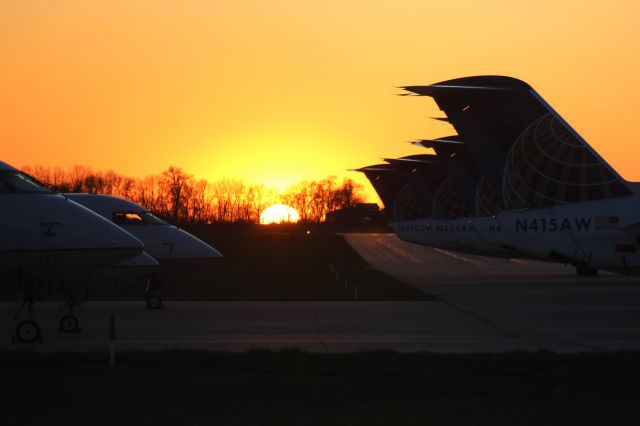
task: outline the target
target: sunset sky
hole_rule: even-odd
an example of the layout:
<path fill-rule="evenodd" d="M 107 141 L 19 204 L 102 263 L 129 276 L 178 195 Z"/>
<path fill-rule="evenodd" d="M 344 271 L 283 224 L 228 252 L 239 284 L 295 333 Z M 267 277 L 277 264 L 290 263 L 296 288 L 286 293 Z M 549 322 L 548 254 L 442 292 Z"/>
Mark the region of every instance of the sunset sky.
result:
<path fill-rule="evenodd" d="M 640 149 L 636 128 L 640 90 L 640 2 L 631 0 L 607 1 L 451 1 L 397 0 L 390 1 L 210 0 L 45 1 L 7 0 L 0 1 L 0 159 L 16 166 L 35 165 L 66 166 L 81 164 L 100 170 L 112 169 L 137 178 L 176 165 L 202 179 L 235 178 L 282 188 L 301 179 L 319 179 L 332 174 L 366 180 L 345 170 L 378 162 L 381 157 L 424 152 L 406 143 L 411 139 L 450 135 L 448 125 L 428 118 L 440 114 L 430 99 L 399 97 L 394 86 L 431 83 L 466 75 L 497 74 L 514 76 L 530 83 L 589 143 L 627 179 L 640 181 Z"/>

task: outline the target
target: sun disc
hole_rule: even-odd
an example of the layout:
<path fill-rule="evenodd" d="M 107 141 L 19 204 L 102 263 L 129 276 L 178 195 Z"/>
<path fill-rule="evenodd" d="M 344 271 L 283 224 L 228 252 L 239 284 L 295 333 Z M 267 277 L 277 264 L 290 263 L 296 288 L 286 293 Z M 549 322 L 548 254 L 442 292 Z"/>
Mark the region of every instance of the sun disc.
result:
<path fill-rule="evenodd" d="M 261 213 L 260 218 L 260 224 L 266 224 L 291 223 L 298 222 L 300 218 L 298 213 L 296 210 L 289 206 L 281 204 L 276 204 L 268 207 Z"/>

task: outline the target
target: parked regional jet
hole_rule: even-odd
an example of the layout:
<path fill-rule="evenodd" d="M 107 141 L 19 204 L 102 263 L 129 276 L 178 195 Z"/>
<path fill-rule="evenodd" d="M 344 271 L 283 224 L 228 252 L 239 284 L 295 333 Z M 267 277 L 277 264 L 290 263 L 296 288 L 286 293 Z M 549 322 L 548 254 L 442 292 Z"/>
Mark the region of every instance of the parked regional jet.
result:
<path fill-rule="evenodd" d="M 162 307 L 162 302 L 158 292 L 162 280 L 166 279 L 168 275 L 191 271 L 195 268 L 211 266 L 213 261 L 220 260 L 223 256 L 219 251 L 183 230 L 158 217 L 142 206 L 127 200 L 113 196 L 92 194 L 64 194 L 76 202 L 90 209 L 120 226 L 143 241 L 145 245 L 145 251 L 155 258 L 160 264 L 160 271 L 158 275 L 152 276 L 147 287 L 147 306 L 152 309 Z"/>
<path fill-rule="evenodd" d="M 384 204 L 393 229 L 401 239 L 424 245 L 467 253 L 510 258 L 519 257 L 519 253 L 505 248 L 498 242 L 485 239 L 476 227 L 484 227 L 483 223 L 475 223 L 479 220 L 466 215 L 470 204 L 465 199 L 465 193 L 474 192 L 476 184 L 473 180 L 465 181 L 460 179 L 458 187 L 454 187 L 453 179 L 457 174 L 446 175 L 453 170 L 442 165 L 451 166 L 454 160 L 448 157 L 444 162 L 436 156 L 410 156 L 397 159 L 385 159 L 390 163 L 366 167 L 356 170 L 363 172 L 379 195 Z M 481 220 L 496 220 L 489 218 Z"/>
<path fill-rule="evenodd" d="M 640 218 L 637 185 L 626 181 L 609 165 L 529 85 L 517 79 L 497 76 L 482 76 L 456 79 L 427 86 L 404 86 L 410 95 L 431 96 L 446 115 L 446 121 L 453 126 L 479 169 L 478 189 L 475 196 L 476 214 L 493 212 L 502 234 L 508 238 L 511 247 L 527 256 L 574 264 L 580 273 L 592 273 L 598 268 L 635 274 L 640 273 L 640 258 L 638 254 Z"/>
<path fill-rule="evenodd" d="M 27 318 L 17 323 L 15 341 L 29 343 L 37 341 L 41 338 L 40 326 L 32 317 L 32 307 L 46 287 L 63 282 L 67 276 L 107 267 L 140 255 L 144 247 L 140 240 L 102 217 L 61 195 L 55 194 L 34 179 L 4 162 L 0 162 L 0 282 L 7 284 L 17 284 L 23 299 L 15 319 L 19 318 L 25 306 L 27 310 Z M 68 318 L 62 317 L 61 326 Z"/>

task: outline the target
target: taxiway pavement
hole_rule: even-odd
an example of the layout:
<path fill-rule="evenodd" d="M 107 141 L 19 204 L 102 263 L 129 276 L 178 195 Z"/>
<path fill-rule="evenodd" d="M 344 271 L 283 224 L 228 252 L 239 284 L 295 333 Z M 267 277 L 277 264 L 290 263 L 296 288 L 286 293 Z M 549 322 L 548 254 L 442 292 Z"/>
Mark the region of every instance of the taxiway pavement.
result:
<path fill-rule="evenodd" d="M 372 266 L 434 295 L 466 315 L 493 327 L 497 332 L 515 341 L 524 340 L 539 343 L 539 349 L 564 350 L 559 346 L 550 346 L 549 342 L 566 343 L 588 350 L 640 350 L 640 279 L 605 272 L 593 277 L 576 276 L 574 267 L 526 260 L 509 260 L 468 255 L 417 245 L 400 240 L 393 234 L 348 234 L 344 237 Z"/>
<path fill-rule="evenodd" d="M 294 348 L 316 352 L 342 352 L 360 350 L 387 349 L 399 351 L 472 352 L 498 352 L 520 350 L 549 350 L 563 352 L 624 350 L 640 350 L 640 284 L 637 278 L 604 273 L 597 277 L 577 277 L 571 267 L 528 261 L 510 261 L 458 254 L 403 242 L 392 234 L 348 234 L 344 237 L 372 266 L 437 296 L 440 300 L 407 302 L 166 302 L 165 310 L 146 310 L 143 302 L 89 302 L 78 310 L 82 333 L 62 334 L 57 332 L 58 304 L 45 302 L 36 305 L 36 317 L 42 327 L 44 341 L 40 344 L 16 345 L 11 343 L 10 333 L 14 328 L 15 303 L 0 302 L 0 321 L 7 338 L 0 340 L 0 350 L 73 351 L 107 350 L 109 344 L 109 317 L 116 317 L 116 347 L 120 350 L 196 349 L 242 351 L 253 348 L 269 349 Z"/>

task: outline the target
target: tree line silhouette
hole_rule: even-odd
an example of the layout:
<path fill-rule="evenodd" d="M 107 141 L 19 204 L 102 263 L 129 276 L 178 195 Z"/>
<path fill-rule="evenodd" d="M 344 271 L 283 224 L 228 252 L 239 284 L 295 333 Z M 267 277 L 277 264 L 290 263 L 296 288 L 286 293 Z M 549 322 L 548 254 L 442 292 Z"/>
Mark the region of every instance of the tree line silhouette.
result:
<path fill-rule="evenodd" d="M 301 221 L 317 223 L 323 221 L 327 213 L 343 208 L 349 208 L 363 201 L 362 186 L 347 177 L 340 181 L 335 176 L 313 181 L 302 181 L 291 186 L 281 193 L 261 184 L 249 184 L 241 180 L 231 179 L 220 179 L 212 182 L 202 179 L 196 179 L 179 167 L 171 166 L 159 174 L 136 178 L 121 175 L 113 171 L 97 172 L 88 167 L 77 165 L 66 169 L 42 166 L 24 167 L 23 171 L 31 175 L 57 192 L 64 192 L 106 194 L 121 197 L 142 205 L 148 209 L 177 223 L 249 222 L 258 224 L 261 211 L 275 203 L 282 203 L 291 206 L 299 213 Z"/>

